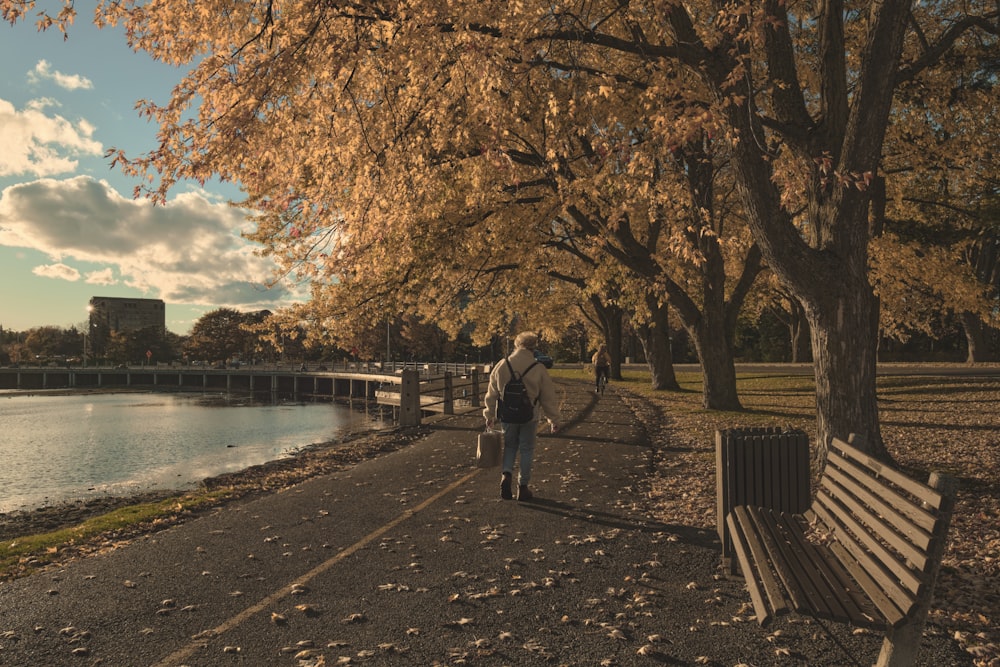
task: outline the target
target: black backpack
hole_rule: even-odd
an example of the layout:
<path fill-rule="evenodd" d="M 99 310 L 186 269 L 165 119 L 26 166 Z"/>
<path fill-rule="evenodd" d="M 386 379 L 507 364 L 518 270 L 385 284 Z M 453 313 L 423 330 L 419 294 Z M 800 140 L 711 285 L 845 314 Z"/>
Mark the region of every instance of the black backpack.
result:
<path fill-rule="evenodd" d="M 535 361 L 520 375 L 513 370 L 507 357 L 505 361 L 511 376 L 504 388 L 498 403 L 498 417 L 501 422 L 518 424 L 527 423 L 532 420 L 534 405 L 528 394 L 522 378 L 539 362 Z"/>

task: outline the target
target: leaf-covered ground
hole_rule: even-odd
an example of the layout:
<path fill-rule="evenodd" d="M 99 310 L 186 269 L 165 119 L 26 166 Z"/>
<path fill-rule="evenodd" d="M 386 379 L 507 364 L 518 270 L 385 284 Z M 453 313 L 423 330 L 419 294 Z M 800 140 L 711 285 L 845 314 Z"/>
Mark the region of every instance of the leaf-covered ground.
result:
<path fill-rule="evenodd" d="M 1000 380 L 979 378 L 895 377 L 880 380 L 880 404 L 883 439 L 898 463 L 914 476 L 923 480 L 932 469 L 952 474 L 960 479 L 960 490 L 943 569 L 930 621 L 951 635 L 972 655 L 976 665 L 1000 667 L 1000 588 L 996 584 L 1000 570 L 1000 464 Z M 623 396 L 644 423 L 658 454 L 648 493 L 657 519 L 669 524 L 716 528 L 714 432 L 718 429 L 757 426 L 795 427 L 815 435 L 814 389 L 811 378 L 793 376 L 745 378 L 738 384 L 744 412 L 716 412 L 701 409 L 700 376 L 680 376 L 683 392 L 652 392 L 644 389 L 649 375 L 635 376 Z M 419 428 L 371 435 L 305 452 L 301 456 L 206 481 L 206 488 L 229 487 L 232 498 L 286 487 L 313 476 L 339 469 L 407 444 L 424 432 Z M 137 499 L 110 499 L 99 505 L 62 506 L 46 511 L 0 517 L 0 537 L 31 534 L 73 523 Z M 100 550 L 103 545 L 163 527 L 184 517 L 169 517 L 152 525 L 140 525 L 85 543 L 51 549 L 45 556 L 27 560 L 7 577 L 25 574 L 47 563 L 60 562 Z"/>
<path fill-rule="evenodd" d="M 929 622 L 945 628 L 972 655 L 977 665 L 995 667 L 1000 664 L 1000 485 L 1000 380 L 984 378 L 891 377 L 879 379 L 879 403 L 883 438 L 892 456 L 908 473 L 924 481 L 932 469 L 958 477 L 960 486 L 947 550 Z M 739 381 L 739 395 L 746 412 L 714 412 L 701 409 L 700 379 L 681 377 L 682 392 L 641 392 L 650 402 L 634 401 L 633 408 L 640 414 L 658 451 L 658 467 L 649 491 L 659 519 L 670 523 L 715 528 L 716 521 L 714 433 L 718 429 L 761 426 L 796 427 L 815 437 L 815 402 L 811 377 L 750 378 Z"/>

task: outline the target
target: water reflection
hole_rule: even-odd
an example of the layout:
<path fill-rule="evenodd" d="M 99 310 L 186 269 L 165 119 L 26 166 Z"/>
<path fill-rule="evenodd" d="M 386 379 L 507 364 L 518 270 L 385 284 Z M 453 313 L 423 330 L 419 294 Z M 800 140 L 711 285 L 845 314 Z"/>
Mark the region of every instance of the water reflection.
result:
<path fill-rule="evenodd" d="M 0 398 L 0 420 L 5 434 L 0 441 L 0 512 L 29 509 L 59 502 L 108 495 L 122 495 L 152 490 L 190 488 L 208 477 L 238 470 L 286 456 L 312 444 L 336 440 L 353 431 L 384 427 L 381 415 L 329 402 L 301 402 L 282 397 L 183 393 L 123 393 L 50 396 L 7 394 Z"/>

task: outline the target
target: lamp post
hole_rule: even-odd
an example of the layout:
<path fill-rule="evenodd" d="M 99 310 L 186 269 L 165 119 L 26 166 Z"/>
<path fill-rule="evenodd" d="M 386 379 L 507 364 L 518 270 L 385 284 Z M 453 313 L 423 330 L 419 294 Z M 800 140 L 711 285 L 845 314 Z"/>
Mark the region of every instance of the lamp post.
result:
<path fill-rule="evenodd" d="M 84 339 L 83 362 L 82 364 L 85 369 L 87 367 L 88 341 L 88 335 L 93 325 L 92 318 L 94 307 L 93 305 L 88 305 L 87 308 L 88 315 L 87 328 L 83 333 Z"/>

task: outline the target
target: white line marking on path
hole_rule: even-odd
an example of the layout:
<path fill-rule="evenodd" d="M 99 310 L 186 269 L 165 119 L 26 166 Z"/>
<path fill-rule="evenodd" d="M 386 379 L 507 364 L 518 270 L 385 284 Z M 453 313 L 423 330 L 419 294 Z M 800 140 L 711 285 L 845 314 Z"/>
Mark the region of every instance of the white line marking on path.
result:
<path fill-rule="evenodd" d="M 298 586 L 303 586 L 338 563 L 426 508 L 444 496 L 466 483 L 479 473 L 477 469 L 454 482 L 415 507 L 405 511 L 394 519 L 375 530 L 314 568 L 301 577 L 278 590 L 212 629 L 204 632 L 207 636 L 216 637 L 240 625 L 254 615 L 260 613 L 279 600 L 291 594 L 292 590 Z M 185 659 L 189 657 L 197 650 L 205 646 L 204 642 L 195 640 L 156 663 L 153 667 L 180 667 Z"/>

